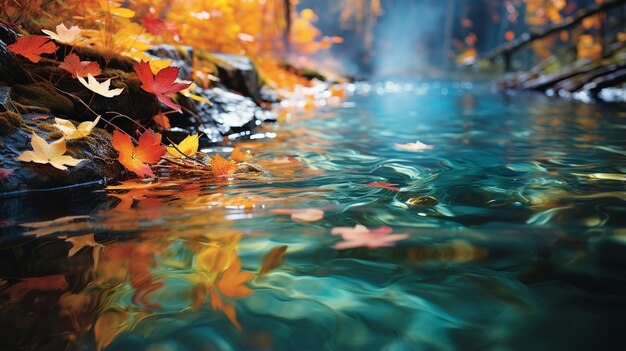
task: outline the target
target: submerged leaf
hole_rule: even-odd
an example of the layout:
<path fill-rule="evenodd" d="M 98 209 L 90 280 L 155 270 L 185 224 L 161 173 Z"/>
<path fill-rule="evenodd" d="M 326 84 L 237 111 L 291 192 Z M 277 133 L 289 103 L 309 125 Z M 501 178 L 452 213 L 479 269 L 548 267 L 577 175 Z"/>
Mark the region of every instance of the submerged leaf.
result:
<path fill-rule="evenodd" d="M 245 297 L 253 293 L 253 290 L 244 285 L 255 275 L 248 272 L 241 272 L 241 262 L 237 257 L 232 264 L 225 270 L 216 285 L 221 294 L 227 297 L 235 298 L 236 297 Z"/>
<path fill-rule="evenodd" d="M 282 265 L 284 256 L 287 249 L 287 245 L 282 245 L 274 248 L 266 255 L 259 269 L 258 274 L 265 274 L 277 268 Z"/>

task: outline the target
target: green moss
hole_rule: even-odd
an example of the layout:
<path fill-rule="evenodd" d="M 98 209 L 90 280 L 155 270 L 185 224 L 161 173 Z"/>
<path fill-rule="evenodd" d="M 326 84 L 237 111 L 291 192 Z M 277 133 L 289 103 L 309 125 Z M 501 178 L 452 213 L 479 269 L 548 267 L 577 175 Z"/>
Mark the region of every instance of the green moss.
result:
<path fill-rule="evenodd" d="M 12 133 L 18 129 L 22 126 L 23 122 L 22 116 L 18 113 L 10 111 L 6 111 L 4 112 L 0 112 L 0 134 L 5 135 Z"/>
<path fill-rule="evenodd" d="M 46 110 L 55 115 L 70 115 L 74 109 L 73 103 L 67 98 L 54 90 L 54 89 L 48 82 L 40 82 L 36 83 L 23 85 L 17 85 L 14 87 L 13 96 L 15 101 L 20 104 L 31 110 L 41 108 Z"/>

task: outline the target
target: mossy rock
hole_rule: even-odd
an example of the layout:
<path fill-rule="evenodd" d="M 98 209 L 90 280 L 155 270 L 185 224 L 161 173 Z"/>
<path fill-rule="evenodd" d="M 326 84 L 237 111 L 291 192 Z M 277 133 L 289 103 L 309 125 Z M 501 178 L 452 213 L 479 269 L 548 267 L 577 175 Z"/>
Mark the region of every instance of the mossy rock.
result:
<path fill-rule="evenodd" d="M 23 125 L 23 121 L 22 117 L 20 113 L 9 111 L 0 112 L 0 135 L 6 135 L 14 132 Z"/>
<path fill-rule="evenodd" d="M 36 82 L 38 83 L 26 84 L 20 84 L 13 86 L 12 98 L 24 108 L 32 110 L 45 111 L 58 116 L 70 116 L 74 110 L 74 106 L 73 102 L 63 95 L 57 92 L 51 84 L 47 82 Z"/>

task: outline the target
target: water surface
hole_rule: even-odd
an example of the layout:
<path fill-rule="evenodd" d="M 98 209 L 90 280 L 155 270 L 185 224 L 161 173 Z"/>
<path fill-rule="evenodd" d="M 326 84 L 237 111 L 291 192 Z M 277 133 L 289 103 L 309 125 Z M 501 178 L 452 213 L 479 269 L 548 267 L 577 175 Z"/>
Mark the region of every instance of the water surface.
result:
<path fill-rule="evenodd" d="M 0 327 L 3 331 L 0 345 L 7 350 L 105 349 L 110 350 L 486 350 L 624 349 L 623 322 L 626 311 L 626 114 L 622 106 L 589 105 L 531 94 L 502 95 L 485 87 L 462 83 L 380 84 L 349 86 L 353 96 L 333 107 L 289 111 L 278 126 L 267 126 L 241 145 L 267 173 L 218 182 L 205 175 L 161 170 L 159 182 L 125 190 L 77 189 L 1 199 L 3 237 L 0 242 Z M 342 237 L 330 234 L 333 228 L 359 225 L 372 229 L 386 226 L 409 237 L 391 247 L 335 249 Z M 323 209 L 325 218 L 314 222 L 297 221 L 272 209 Z M 395 145 L 418 141 L 435 147 L 411 152 Z M 362 185 L 377 182 L 391 182 L 397 190 Z M 229 145 L 212 148 L 228 155 Z"/>

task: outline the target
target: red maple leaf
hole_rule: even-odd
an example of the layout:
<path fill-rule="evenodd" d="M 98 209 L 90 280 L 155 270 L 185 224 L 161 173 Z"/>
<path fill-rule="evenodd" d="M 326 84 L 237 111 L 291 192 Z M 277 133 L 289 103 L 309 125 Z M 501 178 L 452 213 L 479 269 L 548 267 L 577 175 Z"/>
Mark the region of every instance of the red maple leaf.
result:
<path fill-rule="evenodd" d="M 164 94 L 173 94 L 189 87 L 192 83 L 175 83 L 179 73 L 179 67 L 168 67 L 161 69 L 155 76 L 151 71 L 149 63 L 142 60 L 139 64 L 134 66 L 134 69 L 142 83 L 141 88 L 146 91 L 155 95 L 159 101 L 182 114 L 180 105 L 176 104 L 168 97 Z"/>
<path fill-rule="evenodd" d="M 159 35 L 170 27 L 166 22 L 159 18 L 155 17 L 152 13 L 148 13 L 140 22 L 146 28 L 147 32 L 153 35 Z"/>
<path fill-rule="evenodd" d="M 83 78 L 87 77 L 89 73 L 90 74 L 95 77 L 101 73 L 101 68 L 97 62 L 87 61 L 81 61 L 78 55 L 71 53 L 65 57 L 64 61 L 59 65 L 59 68 L 63 69 L 72 74 L 72 78 L 82 77 Z"/>
<path fill-rule="evenodd" d="M 365 186 L 377 188 L 382 188 L 394 191 L 398 191 L 400 189 L 396 187 L 394 187 L 398 185 L 399 184 L 395 184 L 386 182 L 374 182 L 376 183 L 371 183 L 363 184 L 361 185 Z"/>
<path fill-rule="evenodd" d="M 165 147 L 160 144 L 160 134 L 156 134 L 151 130 L 146 131 L 139 137 L 138 146 L 134 145 L 129 135 L 115 130 L 113 134 L 112 144 L 114 149 L 119 152 L 119 161 L 125 168 L 141 177 L 155 177 L 148 164 L 153 164 L 159 161 L 165 152 Z"/>
<path fill-rule="evenodd" d="M 26 36 L 18 37 L 15 43 L 7 46 L 12 53 L 22 55 L 32 62 L 35 63 L 39 62 L 41 58 L 40 55 L 46 53 L 54 53 L 59 47 L 52 42 L 48 36 L 32 35 L 30 36 Z"/>

